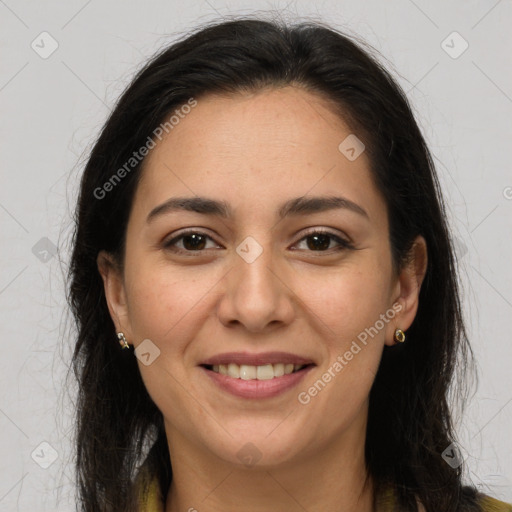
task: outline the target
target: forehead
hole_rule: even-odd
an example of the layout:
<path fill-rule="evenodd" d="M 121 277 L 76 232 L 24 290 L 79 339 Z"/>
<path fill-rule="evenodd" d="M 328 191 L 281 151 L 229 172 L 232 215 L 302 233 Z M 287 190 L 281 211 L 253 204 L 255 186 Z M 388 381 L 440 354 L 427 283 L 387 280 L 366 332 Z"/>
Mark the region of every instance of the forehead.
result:
<path fill-rule="evenodd" d="M 289 87 L 226 96 L 208 95 L 197 99 L 197 105 L 179 119 L 145 159 L 142 177 L 136 199 L 146 212 L 173 196 L 198 195 L 218 198 L 235 205 L 238 210 L 250 209 L 254 212 L 269 208 L 274 203 L 282 203 L 285 198 L 311 195 L 340 194 L 357 203 L 364 204 L 371 217 L 380 217 L 385 204 L 374 186 L 369 169 L 369 160 L 364 151 L 355 159 L 349 159 L 339 148 L 348 137 L 358 137 L 335 112 L 333 106 L 319 96 L 295 87 Z"/>
<path fill-rule="evenodd" d="M 336 151 L 341 137 L 352 133 L 344 121 L 334 113 L 332 105 L 322 98 L 297 87 L 290 86 L 280 89 L 268 89 L 251 93 L 239 93 L 232 95 L 207 95 L 197 100 L 197 106 L 180 119 L 174 118 L 177 122 L 161 142 L 157 151 L 153 151 L 149 156 L 149 164 L 154 156 L 164 153 L 166 149 L 171 149 L 177 156 L 186 153 L 188 161 L 193 161 L 195 155 L 201 156 L 207 151 L 210 158 L 219 159 L 227 157 L 252 160 L 256 157 L 277 158 L 281 155 L 293 153 L 299 157 L 307 154 L 311 160 L 317 159 L 328 145 Z M 264 155 L 260 152 L 265 149 Z"/>

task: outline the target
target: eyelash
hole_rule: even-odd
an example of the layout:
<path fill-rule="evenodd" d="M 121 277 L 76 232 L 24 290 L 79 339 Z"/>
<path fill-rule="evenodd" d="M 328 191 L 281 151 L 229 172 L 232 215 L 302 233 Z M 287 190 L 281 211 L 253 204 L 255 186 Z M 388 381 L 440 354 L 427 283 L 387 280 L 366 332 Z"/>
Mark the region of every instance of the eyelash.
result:
<path fill-rule="evenodd" d="M 173 244 L 185 237 L 189 235 L 195 234 L 203 236 L 213 241 L 213 238 L 202 232 L 193 230 L 189 230 L 170 240 L 163 243 L 164 248 L 178 254 L 185 254 L 188 256 L 200 255 L 208 249 L 195 250 L 197 251 L 188 250 L 175 247 Z M 306 239 L 314 235 L 326 235 L 335 241 L 341 245 L 333 250 L 336 252 L 347 249 L 354 249 L 354 246 L 346 240 L 328 231 L 320 229 L 318 229 L 308 233 L 301 238 L 297 243 L 301 242 Z M 332 249 L 326 249 L 328 250 L 310 251 L 308 252 L 314 252 L 332 254 Z"/>

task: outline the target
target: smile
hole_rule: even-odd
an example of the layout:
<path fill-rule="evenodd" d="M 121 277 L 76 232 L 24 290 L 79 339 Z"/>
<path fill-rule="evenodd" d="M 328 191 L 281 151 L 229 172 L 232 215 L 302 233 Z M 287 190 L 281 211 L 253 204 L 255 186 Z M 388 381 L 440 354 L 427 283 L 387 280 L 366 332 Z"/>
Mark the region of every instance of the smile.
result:
<path fill-rule="evenodd" d="M 231 362 L 230 364 L 212 365 L 208 368 L 215 372 L 235 379 L 250 380 L 268 380 L 288 375 L 301 370 L 308 365 L 278 363 L 255 366 L 251 365 L 239 365 Z"/>
<path fill-rule="evenodd" d="M 255 365 L 228 363 L 224 360 L 226 364 L 203 364 L 199 366 L 203 373 L 208 378 L 207 390 L 211 389 L 211 383 L 218 390 L 229 395 L 246 399 L 266 399 L 278 396 L 297 387 L 310 371 L 317 366 L 313 363 L 302 364 L 296 363 L 271 363 Z"/>

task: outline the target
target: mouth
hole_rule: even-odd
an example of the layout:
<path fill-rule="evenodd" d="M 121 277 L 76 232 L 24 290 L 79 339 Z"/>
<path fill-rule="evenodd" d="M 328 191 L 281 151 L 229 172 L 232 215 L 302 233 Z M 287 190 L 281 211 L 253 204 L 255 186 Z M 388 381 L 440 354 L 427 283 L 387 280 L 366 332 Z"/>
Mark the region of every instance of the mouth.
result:
<path fill-rule="evenodd" d="M 220 354 L 202 362 L 199 366 L 207 377 L 216 384 L 217 389 L 242 398 L 268 398 L 276 396 L 295 387 L 316 365 L 311 359 L 281 352 L 258 354 L 238 353 Z"/>
<path fill-rule="evenodd" d="M 235 363 L 212 365 L 202 365 L 205 369 L 234 379 L 251 380 L 269 380 L 274 379 L 299 372 L 307 367 L 314 366 L 313 363 L 309 364 L 278 363 L 274 364 L 257 365 L 239 365 Z"/>

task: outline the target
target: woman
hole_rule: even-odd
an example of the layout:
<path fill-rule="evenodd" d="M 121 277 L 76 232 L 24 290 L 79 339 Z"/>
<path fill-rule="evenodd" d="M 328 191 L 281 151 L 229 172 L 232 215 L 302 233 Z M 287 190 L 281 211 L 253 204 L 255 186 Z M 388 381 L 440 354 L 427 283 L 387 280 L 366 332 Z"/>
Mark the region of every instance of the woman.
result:
<path fill-rule="evenodd" d="M 254 19 L 242 19 L 210 25 L 160 52 L 135 78 L 114 109 L 92 151 L 81 184 L 71 269 L 70 300 L 79 331 L 73 362 L 80 388 L 76 438 L 78 481 L 83 511 L 271 510 L 276 511 L 453 511 L 512 510 L 511 506 L 485 496 L 462 482 L 462 458 L 455 443 L 447 392 L 459 357 L 463 364 L 471 355 L 460 307 L 453 249 L 433 161 L 403 92 L 372 56 L 348 37 L 320 23 L 293 26 Z"/>

